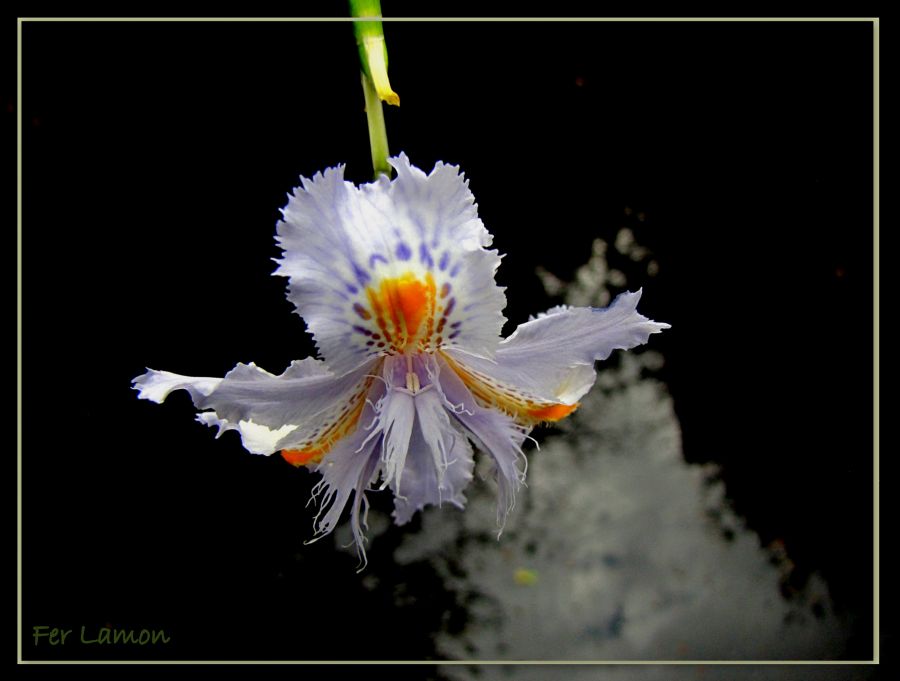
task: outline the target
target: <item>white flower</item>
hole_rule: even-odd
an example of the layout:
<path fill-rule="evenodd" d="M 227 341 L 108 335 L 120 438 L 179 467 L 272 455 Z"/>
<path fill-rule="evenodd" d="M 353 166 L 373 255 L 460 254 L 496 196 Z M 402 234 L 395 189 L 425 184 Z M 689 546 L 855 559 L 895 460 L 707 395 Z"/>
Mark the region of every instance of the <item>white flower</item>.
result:
<path fill-rule="evenodd" d="M 367 490 L 374 484 L 393 490 L 395 523 L 403 524 L 426 505 L 447 502 L 463 508 L 465 487 L 473 477 L 473 444 L 492 458 L 498 490 L 498 523 L 502 526 L 525 476 L 526 461 L 521 446 L 534 424 L 558 420 L 573 412 L 595 381 L 594 361 L 606 359 L 613 350 L 635 347 L 669 325 L 651 321 L 636 311 L 641 291 L 622 294 L 607 308 L 555 308 L 519 326 L 509 338 L 500 339 L 506 295 L 493 278 L 501 259 L 496 250 L 486 250 L 493 240 L 478 217 L 474 199 L 458 168 L 439 163 L 428 176 L 402 156 L 390 160 L 398 176 L 357 187 L 343 180 L 342 166 L 303 180 L 289 200 L 276 232 L 284 254 L 276 274 L 290 278 L 288 296 L 306 321 L 322 358 L 296 361 L 279 377 L 252 365 L 239 364 L 223 378 L 189 377 L 151 369 L 133 381 L 142 398 L 161 403 L 172 390 L 187 389 L 198 409 L 200 422 L 239 432 L 246 450 L 267 456 L 277 451 L 290 463 L 309 466 L 323 476 L 313 492 L 322 499 L 314 528 L 318 536 L 332 532 L 352 494 L 351 523 L 356 543 L 362 553 Z"/>

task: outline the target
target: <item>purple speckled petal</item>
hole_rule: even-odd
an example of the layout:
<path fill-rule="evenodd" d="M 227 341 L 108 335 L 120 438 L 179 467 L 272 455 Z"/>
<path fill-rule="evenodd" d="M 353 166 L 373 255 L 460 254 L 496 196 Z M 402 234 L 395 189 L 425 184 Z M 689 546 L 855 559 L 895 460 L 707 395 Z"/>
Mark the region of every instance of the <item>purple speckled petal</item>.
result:
<path fill-rule="evenodd" d="M 382 176 L 375 182 L 357 187 L 343 179 L 343 167 L 333 168 L 306 180 L 292 194 L 277 227 L 277 240 L 284 252 L 275 274 L 290 278 L 288 296 L 314 336 L 319 351 L 336 374 L 349 370 L 366 358 L 385 354 L 397 340 L 398 329 L 390 328 L 395 310 L 383 310 L 397 301 L 380 298 L 384 281 L 416 281 L 427 289 L 427 314 L 422 315 L 422 327 L 428 326 L 428 346 L 462 347 L 480 356 L 490 357 L 499 342 L 506 296 L 493 279 L 501 258 L 495 250 L 487 250 L 492 238 L 478 217 L 474 199 L 457 167 L 438 164 L 427 176 L 403 155 L 389 160 L 398 172 L 393 182 Z"/>

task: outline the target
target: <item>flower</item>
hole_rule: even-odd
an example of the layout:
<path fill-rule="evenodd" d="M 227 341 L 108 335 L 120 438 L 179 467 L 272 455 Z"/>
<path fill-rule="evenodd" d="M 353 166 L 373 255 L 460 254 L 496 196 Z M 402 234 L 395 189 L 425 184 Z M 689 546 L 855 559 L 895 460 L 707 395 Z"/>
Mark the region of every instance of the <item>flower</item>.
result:
<path fill-rule="evenodd" d="M 457 167 L 438 163 L 428 176 L 401 155 L 390 160 L 398 175 L 358 187 L 343 180 L 343 166 L 306 178 L 290 197 L 277 228 L 277 240 L 284 253 L 275 274 L 289 279 L 288 296 L 308 325 L 322 359 L 305 358 L 276 376 L 254 365 L 239 364 L 223 378 L 189 377 L 152 369 L 133 380 L 140 398 L 161 403 L 173 389 L 187 389 L 200 412 L 197 419 L 219 431 L 238 430 L 245 448 L 256 454 L 280 453 L 290 463 L 311 468 L 323 476 L 312 492 L 321 505 L 313 527 L 318 538 L 332 531 L 352 496 L 351 525 L 356 544 L 364 561 L 365 491 L 379 482 L 394 493 L 394 522 L 402 525 L 428 504 L 465 506 L 464 490 L 473 476 L 473 444 L 491 458 L 498 491 L 497 519 L 501 529 L 526 473 L 522 442 L 536 423 L 558 421 L 575 410 L 596 379 L 594 361 L 606 359 L 614 350 L 635 347 L 669 325 L 652 321 L 635 311 L 642 291 L 623 293 L 607 308 L 556 307 L 519 326 L 509 338 L 500 339 L 506 297 L 493 278 L 501 257 L 488 247 L 493 239 L 479 219 L 474 199 Z"/>

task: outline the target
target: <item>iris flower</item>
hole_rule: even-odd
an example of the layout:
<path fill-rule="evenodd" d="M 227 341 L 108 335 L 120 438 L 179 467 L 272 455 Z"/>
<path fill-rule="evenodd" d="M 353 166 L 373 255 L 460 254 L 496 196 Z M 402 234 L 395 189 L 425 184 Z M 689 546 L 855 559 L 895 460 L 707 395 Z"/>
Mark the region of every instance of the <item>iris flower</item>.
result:
<path fill-rule="evenodd" d="M 162 403 L 172 390 L 187 389 L 199 411 L 198 420 L 223 432 L 236 429 L 250 453 L 268 455 L 278 452 L 291 464 L 310 467 L 322 476 L 312 492 L 320 507 L 313 525 L 316 539 L 332 532 L 349 502 L 352 532 L 362 560 L 368 488 L 391 489 L 394 499 L 393 519 L 400 526 L 427 505 L 465 505 L 465 490 L 473 476 L 473 445 L 490 458 L 498 492 L 497 520 L 501 530 L 527 472 L 522 444 L 535 424 L 560 420 L 574 411 L 595 380 L 594 360 L 604 360 L 615 350 L 635 347 L 669 325 L 651 321 L 635 310 L 642 291 L 623 293 L 607 308 L 556 307 L 522 324 L 505 340 L 500 336 L 506 299 L 494 276 L 501 259 L 477 213 L 477 206 L 458 167 L 438 163 L 427 176 L 402 155 L 389 160 L 398 175 L 357 187 L 343 179 L 343 166 L 318 173 L 293 191 L 277 225 L 277 242 L 284 252 L 275 274 L 289 278 L 288 296 L 309 327 L 321 357 L 294 361 L 280 376 L 252 364 L 239 364 L 223 378 L 191 377 L 152 369 L 133 380 L 140 398 Z"/>

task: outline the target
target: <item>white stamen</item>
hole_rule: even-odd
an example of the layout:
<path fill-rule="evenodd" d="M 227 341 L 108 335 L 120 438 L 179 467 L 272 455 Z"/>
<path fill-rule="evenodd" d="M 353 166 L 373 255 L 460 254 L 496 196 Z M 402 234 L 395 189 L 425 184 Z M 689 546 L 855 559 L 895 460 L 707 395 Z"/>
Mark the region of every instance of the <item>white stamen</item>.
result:
<path fill-rule="evenodd" d="M 417 393 L 420 389 L 420 382 L 417 374 L 413 371 L 412 362 L 412 355 L 406 355 L 407 364 L 406 383 L 407 390 L 408 390 L 413 394 Z"/>
<path fill-rule="evenodd" d="M 412 372 L 408 372 L 406 375 L 406 385 L 408 390 L 413 394 L 417 393 L 420 389 L 420 382 L 418 377 L 416 373 Z"/>

